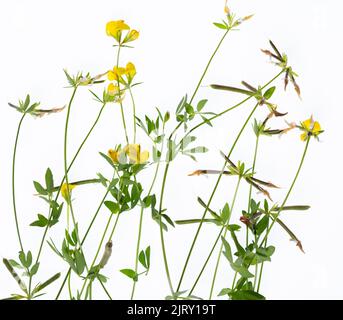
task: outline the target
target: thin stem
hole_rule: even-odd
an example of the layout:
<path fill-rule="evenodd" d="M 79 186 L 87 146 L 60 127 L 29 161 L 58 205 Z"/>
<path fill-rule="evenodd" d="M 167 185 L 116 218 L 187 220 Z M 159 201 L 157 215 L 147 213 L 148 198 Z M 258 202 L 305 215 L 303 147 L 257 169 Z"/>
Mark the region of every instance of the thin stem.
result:
<path fill-rule="evenodd" d="M 129 91 L 132 102 L 133 112 L 133 133 L 134 131 L 133 136 L 134 136 L 133 138 L 133 142 L 135 145 L 136 141 L 136 126 L 137 128 L 136 121 L 136 106 L 133 94 L 132 93 L 131 87 L 129 87 Z"/>
<path fill-rule="evenodd" d="M 135 271 L 137 274 L 138 267 L 139 251 L 142 231 L 143 219 L 144 208 L 142 205 L 140 213 L 140 217 L 138 231 L 138 235 L 136 248 L 135 265 Z M 160 161 L 158 161 L 154 175 L 151 185 L 148 192 L 147 197 L 150 196 L 151 193 L 157 177 L 160 165 Z M 133 283 L 131 295 L 130 299 L 132 300 L 134 296 L 136 285 L 136 281 L 133 281 Z M 162 155 L 163 148 L 163 144 L 162 142 L 161 153 Z"/>
<path fill-rule="evenodd" d="M 83 238 L 81 242 L 82 246 L 83 245 L 86 239 L 91 228 L 94 223 L 107 196 L 109 192 L 109 188 L 108 188 L 97 209 L 91 221 Z M 59 297 L 62 291 L 69 274 L 71 272 L 71 268 L 70 267 L 67 273 L 55 299 L 57 300 Z"/>
<path fill-rule="evenodd" d="M 284 199 L 271 224 L 267 230 L 265 236 L 261 242 L 261 246 L 264 244 L 266 246 L 269 233 L 277 220 L 287 201 L 293 189 L 298 177 L 304 162 L 308 148 L 311 137 L 309 136 L 306 142 L 306 143 L 300 162 L 296 173 L 291 185 Z M 263 269 L 263 265 L 262 263 L 261 267 L 258 284 L 257 288 L 257 292 L 259 292 L 262 277 Z"/>
<path fill-rule="evenodd" d="M 228 108 L 217 114 L 209 118 L 208 119 L 207 121 L 203 121 L 198 124 L 192 128 L 187 132 L 183 138 L 187 137 L 189 135 L 194 131 L 205 124 L 207 124 L 209 120 L 210 121 L 214 120 L 231 111 L 237 108 L 246 102 L 253 98 L 253 96 L 250 96 L 233 106 Z M 261 87 L 261 91 L 273 82 L 280 76 L 284 73 L 284 70 L 281 70 L 278 74 L 265 84 Z"/>
<path fill-rule="evenodd" d="M 227 227 L 229 223 L 229 220 L 221 229 L 217 237 L 207 258 L 198 276 L 189 293 L 190 296 L 193 292 L 205 269 L 207 264 L 211 257 L 215 249 L 223 231 L 224 231 L 225 228 L 224 237 L 225 238 L 227 231 Z M 220 259 L 223 247 L 223 243 L 222 242 L 219 252 L 213 277 L 211 287 L 209 300 L 211 300 L 213 292 L 216 277 L 218 268 L 219 267 Z M 235 190 L 230 210 L 231 214 L 230 213 L 231 216 L 234 207 L 238 192 L 241 180 L 241 177 L 239 177 Z"/>
<path fill-rule="evenodd" d="M 165 183 L 167 176 L 170 163 L 171 162 L 168 162 L 165 167 L 164 176 L 163 180 L 161 193 L 160 210 L 160 217 L 159 215 L 160 223 L 160 235 L 163 254 L 164 263 L 169 285 L 170 288 L 173 295 L 174 295 L 174 291 L 172 287 L 171 278 L 170 280 L 169 270 L 168 266 L 166 253 L 165 248 L 163 232 L 163 228 L 161 226 L 161 212 L 163 195 L 164 191 Z M 191 104 L 193 101 L 207 72 L 211 63 L 219 49 L 226 36 L 230 30 L 227 30 L 222 37 L 219 42 L 207 63 L 203 72 L 191 97 L 189 104 Z M 169 137 L 170 140 L 172 137 L 179 128 L 180 127 L 182 122 L 180 122 L 172 132 Z"/>
<path fill-rule="evenodd" d="M 216 191 L 223 175 L 223 171 L 226 167 L 227 161 L 225 161 L 222 169 L 220 174 L 219 175 L 213 190 L 211 194 L 207 205 L 201 219 L 193 240 L 189 251 L 185 262 L 179 282 L 178 286 L 177 291 L 179 291 L 181 286 L 184 275 L 187 267 L 196 242 L 201 229 L 203 224 L 203 220 L 204 220 Z M 244 130 L 249 121 L 259 105 L 258 103 L 257 103 L 250 113 L 239 132 L 228 154 L 228 157 L 230 157 L 234 149 Z"/>
<path fill-rule="evenodd" d="M 68 105 L 67 113 L 66 118 L 64 134 L 64 174 L 67 187 L 67 190 L 68 206 L 70 209 L 70 211 L 74 227 L 75 229 L 76 227 L 76 221 L 74 213 L 71 199 L 71 195 L 69 187 L 68 175 L 67 154 L 67 150 L 68 132 L 71 106 L 76 93 L 77 87 L 75 85 L 72 96 Z M 82 252 L 82 247 L 81 242 L 79 238 L 78 232 L 76 232 L 77 240 L 78 243 L 80 247 L 80 251 Z"/>
<path fill-rule="evenodd" d="M 101 108 L 93 124 L 78 148 L 71 161 L 68 167 L 67 173 L 70 173 L 69 172 L 78 156 L 83 147 L 97 124 L 106 105 L 106 103 L 104 103 Z M 48 223 L 44 231 L 43 235 L 38 252 L 36 262 L 38 262 L 40 257 L 45 240 L 49 227 L 49 223 Z M 62 186 L 65 180 L 65 176 L 64 176 L 61 181 L 57 189 L 57 193 L 55 197 L 54 201 L 57 201 L 58 198 L 61 190 L 61 186 Z M 52 218 L 51 211 L 51 207 L 50 209 L 49 218 L 49 222 L 50 222 Z M 55 191 L 55 187 L 54 190 L 52 191 Z"/>
<path fill-rule="evenodd" d="M 162 214 L 163 197 L 165 188 L 166 180 L 169 168 L 170 161 L 166 165 L 163 178 L 161 192 L 159 207 L 159 217 L 160 237 L 161 242 L 163 257 L 164 265 L 167 278 L 170 290 L 172 294 L 173 297 L 174 295 L 174 291 L 170 275 L 165 246 L 165 244 L 161 218 Z"/>
<path fill-rule="evenodd" d="M 117 84 L 119 92 L 119 100 L 121 115 L 124 131 L 126 142 L 128 144 L 129 144 L 129 140 L 128 136 L 126 123 L 123 106 L 122 102 L 120 98 L 121 96 L 119 79 L 118 77 Z M 119 62 L 121 47 L 121 46 L 119 43 L 118 47 L 116 63 L 116 64 L 117 69 L 119 66 Z"/>
<path fill-rule="evenodd" d="M 308 137 L 301 159 L 300 163 L 299 165 L 295 176 L 283 202 L 276 214 L 270 226 L 267 230 L 266 234 L 261 243 L 265 242 L 271 230 L 279 216 L 285 205 L 292 191 L 300 172 L 303 165 L 308 148 L 310 140 L 310 137 Z"/>
<path fill-rule="evenodd" d="M 252 174 L 256 173 L 255 172 L 256 163 L 258 146 L 259 144 L 259 134 L 257 134 L 256 139 L 254 153 L 252 170 Z M 249 215 L 250 213 L 250 204 L 252 196 L 252 185 L 251 183 L 249 187 L 248 203 L 248 207 L 247 211 Z M 247 225 L 246 227 L 246 247 L 248 246 L 249 240 L 249 229 Z M 256 266 L 257 268 L 257 265 Z"/>
<path fill-rule="evenodd" d="M 23 113 L 18 125 L 15 141 L 13 153 L 12 164 L 12 196 L 13 210 L 16 228 L 18 240 L 22 252 L 24 249 L 21 237 L 19 225 L 17 212 L 16 205 L 15 184 L 15 172 L 16 156 L 18 143 L 19 137 L 20 132 L 23 121 L 27 113 Z"/>
<path fill-rule="evenodd" d="M 113 217 L 113 214 L 111 214 L 107 222 L 101 239 L 99 244 L 94 258 L 90 266 L 90 270 L 92 270 L 93 267 L 99 254 L 103 244 L 107 231 L 110 225 L 111 221 Z M 80 296 L 81 296 L 84 290 L 88 279 L 86 279 L 83 284 L 82 288 L 80 292 Z M 118 213 L 115 224 L 116 226 L 119 216 L 119 215 Z M 92 280 L 89 281 L 92 282 Z"/>
<path fill-rule="evenodd" d="M 211 56 L 204 70 L 196 87 L 190 100 L 189 104 L 191 104 L 193 101 L 197 93 L 206 74 L 213 59 L 218 51 L 220 47 L 227 35 L 230 30 L 229 28 L 223 35 L 214 51 Z"/>

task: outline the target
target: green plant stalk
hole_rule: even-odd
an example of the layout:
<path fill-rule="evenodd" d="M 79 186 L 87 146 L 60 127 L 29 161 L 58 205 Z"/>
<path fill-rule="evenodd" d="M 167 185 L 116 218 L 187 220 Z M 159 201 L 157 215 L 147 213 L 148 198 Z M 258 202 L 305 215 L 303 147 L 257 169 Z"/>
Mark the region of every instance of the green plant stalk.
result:
<path fill-rule="evenodd" d="M 178 286 L 177 291 L 179 291 L 184 275 L 186 269 L 191 255 L 202 226 L 202 222 L 201 222 L 200 222 L 187 257 L 186 260 L 179 282 Z M 223 115 L 228 112 L 237 108 L 252 98 L 253 97 L 249 96 L 237 104 L 232 107 L 228 108 L 220 113 L 210 118 L 209 121 L 211 121 Z M 263 90 L 265 88 L 277 79 L 284 71 L 283 69 L 281 72 L 280 72 L 264 85 L 263 85 L 261 89 Z M 184 137 L 185 138 L 186 137 L 194 131 L 206 123 L 207 122 L 203 121 L 188 131 Z M 218 179 L 214 188 L 214 192 L 212 194 L 210 198 L 209 203 L 211 203 L 212 199 L 220 181 L 222 175 L 219 175 Z M 208 205 L 202 217 L 202 221 L 205 217 L 208 210 Z M 232 148 L 232 151 L 229 153 L 229 157 L 233 150 Z M 224 170 L 226 163 L 225 164 L 222 170 Z"/>
<path fill-rule="evenodd" d="M 12 196 L 13 210 L 16 228 L 17 234 L 18 239 L 21 251 L 24 251 L 23 243 L 22 242 L 19 224 L 16 206 L 15 184 L 15 170 L 16 158 L 18 142 L 22 124 L 24 119 L 26 115 L 26 113 L 24 112 L 19 122 L 16 135 L 13 153 L 12 164 Z"/>
<path fill-rule="evenodd" d="M 215 283 L 218 269 L 220 263 L 220 259 L 222 255 L 223 246 L 223 242 L 220 247 L 214 272 L 210 291 L 209 300 L 213 299 L 212 298 Z M 226 238 L 227 231 L 227 227 L 229 224 L 229 219 L 226 224 L 222 227 L 220 232 L 213 246 L 213 250 L 211 252 L 208 257 L 208 261 L 209 260 L 217 244 L 224 229 L 225 229 L 223 237 Z M 230 210 L 230 217 L 231 217 L 236 199 L 241 179 L 241 177 L 239 177 L 236 187 L 235 191 Z M 200 275 L 199 273 L 199 280 L 202 273 L 202 271 Z M 194 290 L 196 283 L 195 284 L 192 289 L 193 290 Z"/>
<path fill-rule="evenodd" d="M 68 131 L 69 126 L 69 122 L 71 107 L 73 101 L 76 93 L 77 87 L 75 85 L 71 99 L 68 105 L 66 118 L 64 134 L 64 174 L 67 187 L 68 202 L 68 206 L 69 206 L 73 224 L 74 228 L 76 228 L 76 221 L 73 209 L 71 198 L 71 193 L 69 187 L 68 175 L 67 154 Z M 80 247 L 80 251 L 83 252 L 82 247 L 78 232 L 76 233 L 77 237 L 77 241 Z"/>
<path fill-rule="evenodd" d="M 90 269 L 92 269 L 101 249 L 102 246 L 108 229 L 113 215 L 112 213 L 109 218 L 104 231 L 97 250 L 96 254 L 94 258 L 91 266 Z M 111 233 L 109 237 L 108 242 L 111 241 L 112 238 L 121 214 L 120 209 L 118 213 L 117 212 L 117 217 L 115 221 L 115 223 L 112 229 Z M 85 287 L 86 281 L 85 282 L 82 288 L 80 295 L 81 296 L 83 291 Z M 120 179 L 120 177 L 118 172 L 115 168 L 115 173 L 116 173 L 119 179 Z M 118 190 L 118 195 L 121 188 L 121 185 L 120 188 Z M 117 199 L 119 199 L 118 202 L 119 204 L 120 198 Z M 99 281 L 101 282 L 100 278 Z M 102 286 L 104 287 L 103 283 Z"/>
<path fill-rule="evenodd" d="M 83 147 L 97 124 L 106 105 L 106 103 L 104 103 L 101 108 L 93 124 L 83 140 L 77 150 L 72 159 L 68 167 L 67 172 L 69 172 L 80 152 Z M 52 217 L 51 212 L 51 208 L 49 211 L 49 216 L 48 223 L 44 231 L 43 236 L 41 241 L 36 260 L 36 264 L 38 262 L 40 257 L 45 240 L 49 227 L 49 222 L 51 221 Z M 58 198 L 61 190 L 61 186 L 62 186 L 65 180 L 65 176 L 64 176 L 56 190 L 57 190 L 57 193 L 55 197 L 54 201 L 57 201 Z M 85 183 L 81 183 L 79 184 L 83 184 Z"/>
<path fill-rule="evenodd" d="M 136 249 L 135 264 L 135 268 L 134 270 L 137 274 L 138 267 L 139 253 L 141 237 L 143 221 L 144 206 L 141 207 L 139 225 L 138 232 L 138 236 Z M 157 177 L 160 165 L 160 161 L 158 161 L 155 171 L 153 179 L 147 195 L 148 197 L 151 193 Z M 136 286 L 136 281 L 133 281 L 133 283 L 131 295 L 130 299 L 133 300 L 134 295 Z M 162 155 L 164 144 L 162 141 L 161 153 Z M 163 133 L 164 131 L 164 125 L 163 127 Z"/>
<path fill-rule="evenodd" d="M 204 70 L 198 82 L 190 100 L 189 104 L 191 105 L 198 91 L 207 72 L 215 56 L 223 42 L 230 30 L 229 28 L 224 34 L 220 40 L 218 44 L 212 54 L 206 65 Z M 181 125 L 182 123 L 180 122 L 172 132 L 171 135 L 172 137 L 174 134 L 178 129 Z"/>
<path fill-rule="evenodd" d="M 91 221 L 83 238 L 81 244 L 83 245 L 87 237 L 89 232 L 90 232 L 91 228 L 95 221 L 105 200 L 109 192 L 109 188 L 108 188 L 97 209 Z M 70 267 L 67 273 L 55 299 L 57 300 L 59 297 L 62 291 L 69 274 L 71 272 L 71 268 Z"/>
<path fill-rule="evenodd" d="M 256 137 L 256 139 L 254 153 L 253 162 L 252 171 L 253 175 L 255 170 L 256 164 L 257 154 L 259 143 L 259 133 Z M 252 187 L 251 183 L 249 187 L 248 204 L 248 211 L 247 209 L 248 215 L 250 212 L 250 204 L 252 196 Z M 249 232 L 248 234 L 249 229 L 250 228 L 246 227 L 246 247 L 248 246 L 249 240 Z"/>
<path fill-rule="evenodd" d="M 164 175 L 161 190 L 160 213 L 159 211 L 160 229 L 160 235 L 164 264 L 169 286 L 172 294 L 174 297 L 174 292 L 171 280 L 168 266 L 167 257 L 164 240 L 163 229 L 161 223 L 161 213 L 163 202 L 163 198 L 166 180 L 168 173 L 170 162 L 168 162 L 165 167 Z M 204 70 L 199 80 L 190 100 L 189 104 L 192 103 L 197 93 L 206 74 L 209 68 L 211 63 L 228 33 L 231 30 L 227 30 L 222 37 L 219 42 L 212 54 L 206 65 Z M 170 140 L 181 125 L 181 121 L 175 128 L 170 135 L 169 138 Z"/>
<path fill-rule="evenodd" d="M 111 222 L 112 218 L 113 218 L 113 214 L 111 214 L 106 224 L 101 240 L 98 246 L 97 250 L 90 267 L 90 270 L 94 267 L 96 260 L 99 254 L 103 244 L 106 234 Z M 87 279 L 86 279 L 83 284 L 82 288 L 80 292 L 80 296 L 82 296 L 84 290 L 87 282 Z M 119 217 L 119 213 L 116 218 L 115 225 L 117 224 Z M 92 280 L 89 281 L 92 282 Z"/>
<path fill-rule="evenodd" d="M 303 153 L 297 170 L 295 176 L 289 189 L 280 207 L 271 224 L 267 230 L 265 235 L 261 242 L 261 245 L 266 245 L 269 233 L 277 220 L 287 201 L 292 191 L 297 180 L 303 165 L 308 149 L 309 144 L 311 139 L 310 135 L 307 139 Z M 262 276 L 263 269 L 263 265 L 262 263 L 258 284 L 258 292 L 259 292 Z"/>
<path fill-rule="evenodd" d="M 127 130 L 126 122 L 124 113 L 123 106 L 121 99 L 119 97 L 119 102 L 120 106 L 121 116 L 124 129 L 125 139 L 126 139 L 126 143 L 129 144 L 129 140 Z M 118 47 L 116 63 L 116 66 L 119 67 L 119 60 L 121 48 L 121 44 L 119 44 Z M 121 98 L 121 95 L 119 79 L 117 81 L 117 85 L 119 89 L 119 95 Z"/>
<path fill-rule="evenodd" d="M 207 205 L 205 209 L 195 235 L 193 240 L 182 271 L 178 286 L 177 291 L 179 291 L 181 286 L 184 275 L 187 267 L 196 242 L 201 229 L 209 207 L 211 203 L 220 182 L 223 175 L 223 172 L 227 164 L 227 161 L 225 161 L 222 169 L 215 184 L 214 188 L 211 194 Z M 249 121 L 259 105 L 258 103 L 257 103 L 250 113 L 248 117 L 244 123 L 237 136 L 228 154 L 228 157 L 230 157 L 234 149 L 244 130 Z"/>
<path fill-rule="evenodd" d="M 170 290 L 173 297 L 175 296 L 175 294 L 172 283 L 169 269 L 166 251 L 165 246 L 164 236 L 163 232 L 161 216 L 162 212 L 163 198 L 165 188 L 166 180 L 169 168 L 169 162 L 168 162 L 165 169 L 162 184 L 160 200 L 159 207 L 159 219 L 160 239 L 162 248 L 163 260 L 166 274 Z"/>
<path fill-rule="evenodd" d="M 133 94 L 132 93 L 131 87 L 129 87 L 129 91 L 132 103 L 133 113 L 133 142 L 135 145 L 136 141 L 136 127 L 137 129 L 136 120 L 136 106 Z"/>

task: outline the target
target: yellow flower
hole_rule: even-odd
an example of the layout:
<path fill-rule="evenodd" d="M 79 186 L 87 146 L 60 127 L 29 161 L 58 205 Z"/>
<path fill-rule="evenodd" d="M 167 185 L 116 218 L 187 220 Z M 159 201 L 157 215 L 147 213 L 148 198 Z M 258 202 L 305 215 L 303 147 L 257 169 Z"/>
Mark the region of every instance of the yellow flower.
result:
<path fill-rule="evenodd" d="M 67 183 L 63 183 L 61 187 L 61 194 L 63 198 L 67 201 L 69 201 L 69 193 L 77 186 L 75 185 L 70 184 L 68 185 Z M 69 188 L 69 192 L 68 191 Z"/>
<path fill-rule="evenodd" d="M 302 139 L 300 140 L 306 141 L 310 135 L 316 137 L 321 133 L 323 132 L 319 123 L 319 122 L 313 120 L 313 119 L 312 115 L 311 118 L 308 119 L 302 122 L 301 121 L 301 125 L 300 129 L 305 132 L 303 132 L 300 137 Z"/>
<path fill-rule="evenodd" d="M 134 64 L 130 62 L 126 65 L 125 73 L 127 77 L 129 85 L 131 83 L 133 79 L 136 74 L 136 69 Z"/>
<path fill-rule="evenodd" d="M 128 30 L 130 29 L 128 25 L 126 24 L 125 24 L 124 20 L 119 20 L 115 21 L 111 21 L 106 24 L 106 33 L 108 36 L 112 36 L 114 38 L 120 43 L 122 31 L 124 30 Z"/>
<path fill-rule="evenodd" d="M 108 80 L 113 81 L 118 81 L 122 83 L 124 82 L 122 76 L 126 73 L 126 69 L 122 67 L 117 67 L 116 65 L 113 69 L 113 70 L 108 71 L 107 75 L 108 79 Z"/>
<path fill-rule="evenodd" d="M 109 97 L 109 101 L 112 102 L 119 103 L 123 101 L 124 97 L 125 96 L 123 91 L 121 90 L 120 90 L 119 86 L 115 85 L 112 83 L 110 83 L 107 88 L 107 93 Z"/>
<path fill-rule="evenodd" d="M 123 42 L 125 43 L 126 42 L 130 42 L 135 40 L 138 39 L 139 35 L 139 31 L 133 29 L 129 31 L 126 36 Z"/>
<path fill-rule="evenodd" d="M 147 151 L 142 151 L 141 153 L 141 146 L 138 144 L 129 144 L 124 148 L 124 152 L 126 153 L 130 160 L 132 162 L 136 164 L 141 164 L 146 163 L 149 157 L 149 152 Z"/>
<path fill-rule="evenodd" d="M 109 149 L 111 150 L 108 150 L 108 155 L 112 160 L 115 163 L 119 163 L 119 149 L 118 151 L 113 149 Z"/>

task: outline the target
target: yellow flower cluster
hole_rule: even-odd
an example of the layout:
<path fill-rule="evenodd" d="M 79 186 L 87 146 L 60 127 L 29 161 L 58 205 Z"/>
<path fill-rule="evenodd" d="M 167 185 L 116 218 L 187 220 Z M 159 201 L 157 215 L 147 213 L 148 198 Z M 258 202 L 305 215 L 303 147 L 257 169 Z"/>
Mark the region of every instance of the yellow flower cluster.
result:
<path fill-rule="evenodd" d="M 141 151 L 141 146 L 138 144 L 129 144 L 122 149 L 115 150 L 111 149 L 108 151 L 108 155 L 112 160 L 115 163 L 125 163 L 128 156 L 130 163 L 137 164 L 143 164 L 147 162 L 149 158 L 149 153 L 147 150 L 143 151 Z"/>
<path fill-rule="evenodd" d="M 139 33 L 137 30 L 131 29 L 130 28 L 124 21 L 125 20 L 118 20 L 116 21 L 109 21 L 106 25 L 106 33 L 107 35 L 112 37 L 121 45 L 135 40 L 139 38 Z M 127 32 L 126 33 L 125 37 L 123 39 L 123 31 Z"/>
<path fill-rule="evenodd" d="M 131 84 L 136 73 L 136 69 L 135 66 L 132 62 L 128 62 L 130 63 L 127 63 L 126 67 L 118 67 L 116 66 L 111 70 L 107 73 L 108 80 L 117 82 L 115 84 L 111 82 L 108 86 L 107 91 L 109 95 L 109 96 L 113 97 L 115 102 L 120 102 L 122 101 L 124 97 L 124 93 L 122 89 L 120 89 L 119 84 L 122 84 L 126 86 L 132 85 Z"/>

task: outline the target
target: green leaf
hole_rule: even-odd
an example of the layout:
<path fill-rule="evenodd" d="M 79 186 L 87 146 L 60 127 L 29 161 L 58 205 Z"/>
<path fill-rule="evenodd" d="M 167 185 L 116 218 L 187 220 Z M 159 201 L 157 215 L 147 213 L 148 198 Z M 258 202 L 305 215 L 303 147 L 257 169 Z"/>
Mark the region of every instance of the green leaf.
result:
<path fill-rule="evenodd" d="M 167 143 L 167 147 L 168 149 L 166 157 L 166 161 L 169 162 L 173 160 L 176 156 L 177 154 L 177 150 L 175 142 L 171 140 L 168 140 Z"/>
<path fill-rule="evenodd" d="M 105 201 L 104 203 L 106 207 L 110 210 L 112 214 L 115 214 L 119 212 L 119 207 L 118 203 L 117 203 L 110 201 Z"/>
<path fill-rule="evenodd" d="M 208 149 L 207 148 L 202 146 L 199 146 L 191 149 L 185 150 L 184 149 L 183 153 L 192 153 L 190 154 L 199 153 L 204 153 L 208 152 Z"/>
<path fill-rule="evenodd" d="M 42 290 L 49 285 L 55 281 L 59 278 L 61 274 L 59 273 L 56 274 L 43 283 L 36 286 L 37 287 L 33 290 L 32 294 L 35 294 Z"/>
<path fill-rule="evenodd" d="M 256 249 L 256 254 L 261 262 L 264 261 L 270 261 L 270 257 L 274 254 L 275 250 L 275 247 L 273 246 L 269 246 L 266 248 L 260 247 Z"/>
<path fill-rule="evenodd" d="M 228 204 L 227 203 L 223 206 L 225 207 L 222 209 L 220 217 L 224 224 L 228 223 L 227 222 L 230 218 L 231 212 Z"/>
<path fill-rule="evenodd" d="M 224 249 L 225 249 L 223 253 L 226 258 L 227 258 L 230 263 L 233 263 L 232 251 L 230 245 L 224 237 L 222 235 L 221 239 L 223 243 L 224 247 Z"/>
<path fill-rule="evenodd" d="M 269 217 L 270 216 L 266 215 L 265 216 L 261 218 L 257 224 L 256 223 L 255 230 L 256 234 L 259 236 L 265 231 L 268 226 L 269 222 Z"/>
<path fill-rule="evenodd" d="M 236 262 L 235 263 L 231 263 L 231 266 L 233 270 L 239 273 L 242 277 L 247 278 L 251 278 L 255 276 L 245 267 Z"/>
<path fill-rule="evenodd" d="M 213 24 L 220 29 L 227 30 L 228 29 L 226 25 L 220 23 L 214 22 Z"/>
<path fill-rule="evenodd" d="M 188 145 L 196 140 L 196 137 L 194 136 L 187 136 L 183 138 L 180 142 L 180 146 L 181 150 L 184 150 Z"/>
<path fill-rule="evenodd" d="M 147 265 L 146 258 L 144 250 L 141 250 L 140 254 L 139 252 L 139 261 L 142 265 L 143 267 L 147 269 L 148 268 Z"/>
<path fill-rule="evenodd" d="M 7 269 L 18 284 L 22 291 L 23 290 L 27 295 L 27 288 L 25 284 L 21 279 L 17 273 L 15 271 L 7 259 L 6 260 L 4 257 L 3 262 Z"/>
<path fill-rule="evenodd" d="M 204 107 L 208 101 L 207 99 L 202 99 L 204 100 L 200 100 L 197 105 L 197 111 L 200 112 Z"/>
<path fill-rule="evenodd" d="M 224 288 L 219 292 L 218 296 L 222 296 L 230 294 L 232 291 L 232 289 L 228 288 Z"/>
<path fill-rule="evenodd" d="M 150 246 L 148 246 L 145 251 L 146 262 L 147 264 L 147 269 L 151 268 L 150 267 L 150 260 L 151 250 Z"/>
<path fill-rule="evenodd" d="M 48 223 L 48 219 L 44 216 L 40 214 L 36 215 L 38 216 L 38 220 L 35 221 L 30 224 L 30 226 L 45 227 Z"/>
<path fill-rule="evenodd" d="M 25 100 L 25 101 L 22 106 L 22 108 L 24 111 L 29 107 L 30 103 L 30 97 L 28 93 Z"/>
<path fill-rule="evenodd" d="M 231 293 L 230 296 L 232 300 L 265 300 L 265 297 L 258 293 L 251 290 L 240 290 Z"/>
<path fill-rule="evenodd" d="M 263 97 L 267 100 L 269 100 L 272 96 L 276 88 L 275 86 L 271 87 L 263 94 Z"/>
<path fill-rule="evenodd" d="M 74 254 L 75 256 L 75 262 L 76 266 L 77 274 L 80 275 L 82 274 L 85 268 L 86 264 L 84 256 L 79 250 L 76 250 Z"/>
<path fill-rule="evenodd" d="M 122 273 L 133 280 L 134 281 L 136 281 L 134 282 L 138 281 L 138 276 L 136 272 L 134 270 L 130 269 L 123 269 L 119 271 Z"/>
<path fill-rule="evenodd" d="M 35 181 L 33 181 L 34 185 L 35 188 L 37 192 L 41 195 L 48 195 L 48 193 L 42 186 L 39 182 Z"/>
<path fill-rule="evenodd" d="M 166 123 L 170 118 L 170 113 L 167 111 L 164 116 L 163 122 Z"/>
<path fill-rule="evenodd" d="M 46 171 L 45 176 L 46 187 L 46 191 L 49 193 L 51 193 L 54 187 L 53 175 L 49 167 Z"/>
<path fill-rule="evenodd" d="M 38 271 L 40 263 L 38 261 L 37 263 L 33 265 L 30 271 L 30 276 L 31 276 L 35 275 Z"/>
<path fill-rule="evenodd" d="M 194 109 L 190 104 L 186 104 L 185 108 L 187 113 L 187 114 L 192 115 L 194 114 Z"/>

